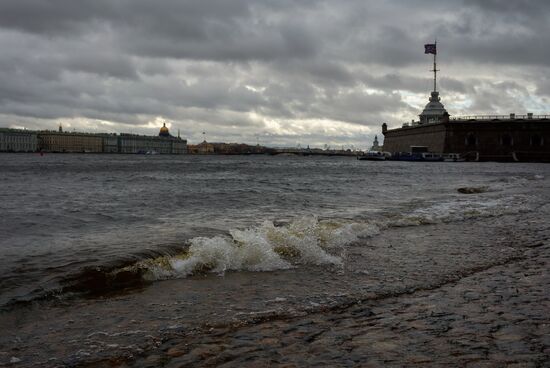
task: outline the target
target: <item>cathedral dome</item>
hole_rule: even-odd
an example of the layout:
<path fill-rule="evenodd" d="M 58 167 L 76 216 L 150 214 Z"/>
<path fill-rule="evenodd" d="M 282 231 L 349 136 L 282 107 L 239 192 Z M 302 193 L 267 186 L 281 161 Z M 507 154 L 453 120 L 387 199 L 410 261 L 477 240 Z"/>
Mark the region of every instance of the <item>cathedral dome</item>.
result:
<path fill-rule="evenodd" d="M 163 127 L 160 128 L 159 136 L 164 137 L 168 137 L 170 136 L 169 131 L 165 124 L 164 122 Z"/>

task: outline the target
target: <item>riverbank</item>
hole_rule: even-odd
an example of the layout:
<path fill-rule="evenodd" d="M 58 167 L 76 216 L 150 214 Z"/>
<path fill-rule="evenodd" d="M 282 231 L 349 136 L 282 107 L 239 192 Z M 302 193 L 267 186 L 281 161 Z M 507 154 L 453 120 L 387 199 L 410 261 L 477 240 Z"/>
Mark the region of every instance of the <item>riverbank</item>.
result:
<path fill-rule="evenodd" d="M 127 365 L 134 367 L 151 367 L 156 365 L 168 367 L 211 367 L 215 366 L 234 367 L 280 366 L 289 367 L 323 366 L 338 367 L 366 366 L 371 367 L 403 366 L 520 367 L 544 367 L 550 360 L 550 287 L 548 275 L 550 264 L 550 232 L 546 230 L 524 245 L 520 255 L 485 269 L 474 270 L 460 278 L 429 289 L 409 292 L 394 296 L 390 294 L 298 318 L 274 320 L 237 328 L 215 328 L 180 339 L 171 339 L 155 351 Z"/>
<path fill-rule="evenodd" d="M 366 364 L 377 366 L 418 364 L 424 366 L 447 364 L 454 365 L 501 366 L 505 363 L 518 363 L 536 366 L 549 358 L 548 327 L 549 286 L 547 272 L 550 256 L 549 231 L 544 220 L 550 215 L 550 206 L 545 205 L 528 214 L 498 216 L 480 220 L 390 229 L 368 241 L 360 241 L 348 249 L 345 268 L 332 274 L 322 267 L 261 273 L 240 272 L 227 274 L 223 277 L 211 275 L 156 283 L 144 290 L 130 291 L 97 299 L 64 302 L 58 305 L 37 306 L 2 314 L 2 360 L 5 365 L 13 360 L 15 366 L 137 366 L 259 366 L 350 366 Z"/>
<path fill-rule="evenodd" d="M 531 257 L 529 252 L 547 249 L 550 193 L 548 166 L 479 163 L 450 165 L 442 163 L 410 165 L 394 161 L 383 165 L 335 157 L 314 160 L 292 157 L 125 156 L 73 155 L 46 156 L 18 155 L 0 164 L 1 197 L 4 215 L 0 219 L 0 365 L 22 367 L 133 366 L 185 363 L 186 359 L 196 365 L 219 365 L 222 357 L 229 366 L 272 361 L 273 366 L 294 362 L 298 366 L 318 357 L 320 365 L 350 365 L 349 355 L 365 363 L 369 357 L 401 363 L 415 351 L 422 352 L 423 346 L 383 339 L 410 321 L 404 320 L 390 328 L 402 312 L 418 324 L 400 334 L 410 333 L 429 345 L 442 324 L 459 333 L 468 323 L 455 318 L 459 312 L 436 309 L 412 310 L 404 298 L 421 298 L 430 306 L 429 297 L 468 278 L 502 267 L 545 259 L 545 252 Z M 525 321 L 545 321 L 538 308 L 548 293 L 543 279 L 532 281 L 532 288 L 516 287 L 524 294 L 535 293 L 512 310 L 531 309 L 533 314 L 524 316 Z M 526 343 L 529 359 L 534 365 L 545 352 L 545 341 L 538 339 L 535 344 Z M 384 354 L 371 350 L 370 338 L 388 349 Z M 481 329 L 468 338 L 496 339 Z M 495 350 L 491 342 L 486 354 L 492 365 Z M 504 328 L 516 325 L 494 317 Z M 363 335 L 363 344 L 345 345 Z M 367 335 L 369 326 L 377 329 L 379 335 Z M 444 312 L 453 314 L 453 322 L 446 321 Z M 338 330 L 337 345 L 329 333 Z M 308 350 L 317 344 L 325 351 Z M 490 299 L 483 305 L 500 305 Z M 482 302 L 471 299 L 471 307 Z M 435 361 L 446 357 L 441 351 Z"/>

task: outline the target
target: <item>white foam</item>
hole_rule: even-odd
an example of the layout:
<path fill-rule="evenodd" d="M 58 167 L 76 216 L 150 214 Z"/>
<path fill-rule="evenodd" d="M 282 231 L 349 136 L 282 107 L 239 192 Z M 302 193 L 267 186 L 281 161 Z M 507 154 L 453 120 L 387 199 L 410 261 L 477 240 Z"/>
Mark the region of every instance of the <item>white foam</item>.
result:
<path fill-rule="evenodd" d="M 460 221 L 473 218 L 479 218 L 499 216 L 507 214 L 515 214 L 527 211 L 529 207 L 525 204 L 532 198 L 522 195 L 516 195 L 511 197 L 501 198 L 494 198 L 482 197 L 474 199 L 465 199 L 436 203 L 424 208 L 417 209 L 392 221 L 391 226 L 415 226 L 425 224 L 433 224 Z"/>
<path fill-rule="evenodd" d="M 146 280 L 154 280 L 186 277 L 194 274 L 208 272 L 223 274 L 227 271 L 270 271 L 287 269 L 301 265 L 321 265 L 337 266 L 337 270 L 342 271 L 348 246 L 358 240 L 375 236 L 388 227 L 443 223 L 451 222 L 480 217 L 488 217 L 518 213 L 528 210 L 531 197 L 520 195 L 506 197 L 480 196 L 461 196 L 446 201 L 435 203 L 416 209 L 411 212 L 387 218 L 381 218 L 361 222 L 345 220 L 319 220 L 315 215 L 297 218 L 283 226 L 276 226 L 272 221 L 265 221 L 257 227 L 231 230 L 228 236 L 198 237 L 192 239 L 188 249 L 176 256 L 167 256 L 142 261 L 130 267 L 134 270 L 139 269 Z"/>
<path fill-rule="evenodd" d="M 276 226 L 270 221 L 263 222 L 260 226 L 243 230 L 235 229 L 230 231 L 230 236 L 198 237 L 191 240 L 189 248 L 185 254 L 172 257 L 161 257 L 155 260 L 147 260 L 137 265 L 138 268 L 146 269 L 145 278 L 151 280 L 184 277 L 204 271 L 222 274 L 229 270 L 264 271 L 271 271 L 291 268 L 301 264 L 342 266 L 345 255 L 345 246 L 361 237 L 371 236 L 379 232 L 377 225 L 352 223 L 341 221 L 320 221 L 316 216 L 307 216 L 296 219 L 285 226 Z"/>

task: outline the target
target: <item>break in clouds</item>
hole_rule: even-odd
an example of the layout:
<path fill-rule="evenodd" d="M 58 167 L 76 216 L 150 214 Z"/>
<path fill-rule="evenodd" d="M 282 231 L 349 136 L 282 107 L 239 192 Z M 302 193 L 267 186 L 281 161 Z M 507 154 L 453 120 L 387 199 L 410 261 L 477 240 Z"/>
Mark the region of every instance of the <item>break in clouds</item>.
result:
<path fill-rule="evenodd" d="M 365 149 L 384 121 L 395 127 L 417 116 L 426 102 L 431 88 L 431 56 L 423 54 L 423 44 L 431 42 L 437 37 L 442 101 L 451 115 L 477 114 L 548 113 L 550 93 L 550 4 L 546 1 L 469 0 L 457 1 L 415 0 L 411 1 L 215 0 L 89 0 L 1 0 L 0 10 L 0 126 L 55 130 L 60 122 L 69 130 L 155 134 L 163 122 L 194 144 L 205 137 L 210 141 L 243 142 L 270 145 L 354 146 Z"/>

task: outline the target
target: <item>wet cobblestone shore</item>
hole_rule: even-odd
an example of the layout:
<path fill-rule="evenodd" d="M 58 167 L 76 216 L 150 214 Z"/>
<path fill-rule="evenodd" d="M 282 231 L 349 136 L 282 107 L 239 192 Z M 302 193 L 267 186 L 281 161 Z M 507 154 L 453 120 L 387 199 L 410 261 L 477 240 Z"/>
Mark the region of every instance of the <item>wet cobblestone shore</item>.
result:
<path fill-rule="evenodd" d="M 106 361 L 94 365 L 116 365 L 136 367 L 219 367 L 303 367 L 307 366 L 352 367 L 458 366 L 463 367 L 550 367 L 550 279 L 548 272 L 550 265 L 550 233 L 544 217 L 522 223 L 508 231 L 516 233 L 524 231 L 523 243 L 517 245 L 519 255 L 486 269 L 471 270 L 469 274 L 428 289 L 368 300 L 333 309 L 296 318 L 278 319 L 242 326 L 213 327 L 181 338 L 168 340 L 158 348 L 135 361 L 124 362 Z"/>
<path fill-rule="evenodd" d="M 388 229 L 377 237 L 349 247 L 345 269 L 338 274 L 322 268 L 300 268 L 270 273 L 228 273 L 225 277 L 209 276 L 202 278 L 173 280 L 156 284 L 143 291 L 95 300 L 83 300 L 46 308 L 36 307 L 4 314 L 0 320 L 5 333 L 0 339 L 0 365 L 19 367 L 270 367 L 379 367 L 395 366 L 548 367 L 550 359 L 550 280 L 548 273 L 550 258 L 550 205 L 542 204 L 532 212 L 445 224 Z"/>
<path fill-rule="evenodd" d="M 315 366 L 394 366 L 543 367 L 550 366 L 550 287 L 547 271 L 550 264 L 550 247 L 545 245 L 526 252 L 526 258 L 491 268 L 434 290 L 419 291 L 413 294 L 354 305 L 343 309 L 311 315 L 301 318 L 266 322 L 233 330 L 227 329 L 213 329 L 205 334 L 192 336 L 182 341 L 170 341 L 162 346 L 161 351 L 131 365 L 137 367 L 150 367 L 160 365 L 168 367 L 197 366 L 221 366 L 234 367 L 281 366 L 292 367 Z"/>

